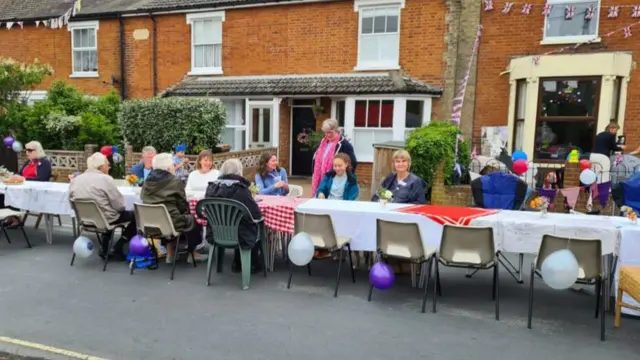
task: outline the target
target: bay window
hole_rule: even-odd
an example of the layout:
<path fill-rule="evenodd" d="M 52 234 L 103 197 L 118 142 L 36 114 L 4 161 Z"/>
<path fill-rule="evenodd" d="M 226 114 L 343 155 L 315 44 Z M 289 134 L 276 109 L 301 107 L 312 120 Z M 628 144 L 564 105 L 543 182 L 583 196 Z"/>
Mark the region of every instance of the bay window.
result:
<path fill-rule="evenodd" d="M 373 158 L 373 149 L 372 144 L 389 141 L 393 139 L 392 135 L 394 100 L 357 100 L 355 103 L 354 126 L 354 139 L 355 153 L 365 158 Z"/>
<path fill-rule="evenodd" d="M 527 84 L 526 80 L 522 79 L 517 81 L 516 86 L 516 104 L 515 115 L 514 120 L 515 120 L 513 137 L 512 152 L 523 149 L 524 129 L 525 120 L 525 116 L 527 88 Z"/>

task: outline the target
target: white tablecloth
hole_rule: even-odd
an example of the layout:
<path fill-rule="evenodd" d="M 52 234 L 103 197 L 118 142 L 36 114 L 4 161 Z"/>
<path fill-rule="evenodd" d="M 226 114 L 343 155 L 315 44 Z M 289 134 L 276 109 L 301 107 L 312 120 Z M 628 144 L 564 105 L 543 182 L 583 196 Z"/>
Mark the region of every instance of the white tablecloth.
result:
<path fill-rule="evenodd" d="M 613 221 L 620 226 L 621 235 L 620 250 L 616 273 L 615 276 L 615 291 L 614 295 L 617 296 L 617 292 L 620 268 L 625 265 L 640 266 L 640 225 L 632 224 L 625 218 L 617 218 Z M 640 306 L 640 304 L 626 294 L 622 297 L 626 303 L 637 306 Z M 623 308 L 622 312 L 629 315 L 640 316 L 640 311 Z"/>

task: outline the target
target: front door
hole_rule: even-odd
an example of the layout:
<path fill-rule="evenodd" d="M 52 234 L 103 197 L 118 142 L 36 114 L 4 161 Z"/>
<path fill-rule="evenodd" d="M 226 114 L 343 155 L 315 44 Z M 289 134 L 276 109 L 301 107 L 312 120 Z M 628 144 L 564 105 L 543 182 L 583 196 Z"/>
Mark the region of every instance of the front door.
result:
<path fill-rule="evenodd" d="M 249 148 L 253 149 L 260 148 L 266 148 L 271 146 L 271 139 L 273 123 L 271 113 L 272 108 L 269 106 L 250 106 L 250 127 Z"/>
<path fill-rule="evenodd" d="M 292 107 L 292 113 L 291 160 L 291 174 L 301 176 L 311 176 L 312 174 L 314 149 L 302 140 L 305 138 L 302 135 L 316 130 L 316 122 L 312 107 Z"/>

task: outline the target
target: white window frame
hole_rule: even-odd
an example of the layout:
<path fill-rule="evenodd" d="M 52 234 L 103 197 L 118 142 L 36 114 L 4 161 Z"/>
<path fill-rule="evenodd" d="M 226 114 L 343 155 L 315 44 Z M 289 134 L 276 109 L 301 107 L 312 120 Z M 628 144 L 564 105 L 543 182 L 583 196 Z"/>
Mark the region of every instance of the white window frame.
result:
<path fill-rule="evenodd" d="M 596 43 L 601 41 L 599 34 L 599 23 L 603 14 L 600 13 L 602 0 L 591 0 L 598 2 L 594 10 L 594 17 L 598 16 L 594 35 L 580 35 L 558 36 L 547 36 L 548 17 L 545 17 L 543 28 L 543 35 L 541 45 L 570 44 L 577 44 L 589 41 Z M 587 0 L 547 0 L 547 4 L 554 6 L 560 6 L 564 9 L 566 6 L 578 3 L 584 3 L 589 1 Z M 573 16 L 581 16 L 577 14 Z"/>
<path fill-rule="evenodd" d="M 224 130 L 229 129 L 234 131 L 234 140 L 236 131 L 244 131 L 243 138 L 245 145 L 241 148 L 233 148 L 232 151 L 242 151 L 248 149 L 248 144 L 246 143 L 247 124 L 245 117 L 245 110 L 243 104 L 245 99 L 239 98 L 234 99 L 218 99 L 225 107 L 228 115 L 227 104 L 232 104 L 234 108 L 234 112 L 233 112 L 236 117 L 240 117 L 241 124 L 230 124 L 228 117 L 227 119 L 227 123 Z"/>
<path fill-rule="evenodd" d="M 358 45 L 355 71 L 384 70 L 396 70 L 400 69 L 399 61 L 400 57 L 401 27 L 401 11 L 405 6 L 405 0 L 354 0 L 354 11 L 358 13 L 358 28 L 357 39 Z M 398 10 L 398 30 L 397 34 L 398 38 L 398 46 L 396 50 L 397 54 L 397 61 L 384 63 L 382 62 L 363 62 L 361 59 L 361 40 L 363 36 L 362 31 L 362 17 L 363 13 L 361 10 L 377 9 L 378 8 L 390 8 Z"/>
<path fill-rule="evenodd" d="M 205 67 L 195 68 L 195 52 L 194 48 L 195 30 L 194 24 L 195 22 L 207 20 L 220 21 L 221 25 L 221 32 L 220 37 L 221 41 L 220 45 L 223 46 L 222 42 L 223 32 L 222 27 L 225 20 L 225 11 L 216 11 L 218 12 L 195 13 L 186 15 L 186 21 L 191 27 L 191 34 L 190 38 L 191 42 L 191 69 L 188 75 L 219 75 L 223 74 L 223 67 L 222 55 L 219 67 Z"/>
<path fill-rule="evenodd" d="M 98 39 L 97 32 L 99 29 L 99 21 L 84 21 L 80 22 L 70 22 L 68 25 L 68 30 L 71 36 L 71 73 L 70 78 L 98 78 L 99 76 L 98 71 L 78 72 L 75 71 L 75 59 L 74 52 L 77 50 L 87 51 L 88 50 L 95 50 L 96 54 L 96 68 L 100 69 L 99 68 L 98 45 Z M 84 29 L 88 29 L 93 30 L 95 38 L 95 48 L 90 48 L 74 49 L 74 42 L 75 30 L 81 30 Z"/>

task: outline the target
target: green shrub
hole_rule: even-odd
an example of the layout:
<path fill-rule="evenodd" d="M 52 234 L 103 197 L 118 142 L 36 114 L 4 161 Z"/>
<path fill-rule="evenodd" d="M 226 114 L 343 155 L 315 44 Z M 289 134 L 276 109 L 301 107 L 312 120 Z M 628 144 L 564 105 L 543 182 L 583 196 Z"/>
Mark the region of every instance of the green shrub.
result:
<path fill-rule="evenodd" d="M 412 172 L 421 177 L 431 186 L 438 166 L 443 161 L 445 165 L 444 171 L 445 179 L 445 184 L 451 184 L 453 171 L 455 163 L 455 144 L 457 135 L 461 133 L 460 129 L 452 123 L 435 121 L 425 127 L 419 128 L 411 132 L 406 142 L 407 144 L 406 150 L 410 153 L 412 160 Z M 459 142 L 458 149 L 458 157 L 460 165 L 467 167 L 470 161 L 469 141 Z"/>
<path fill-rule="evenodd" d="M 144 146 L 153 146 L 159 151 L 169 151 L 176 145 L 182 143 L 187 144 L 187 152 L 192 153 L 198 149 L 211 149 L 218 145 L 226 123 L 226 110 L 222 102 L 203 99 L 171 98 L 153 98 L 144 100 L 140 99 L 124 102 L 119 117 L 119 123 L 123 135 L 137 152 Z"/>

